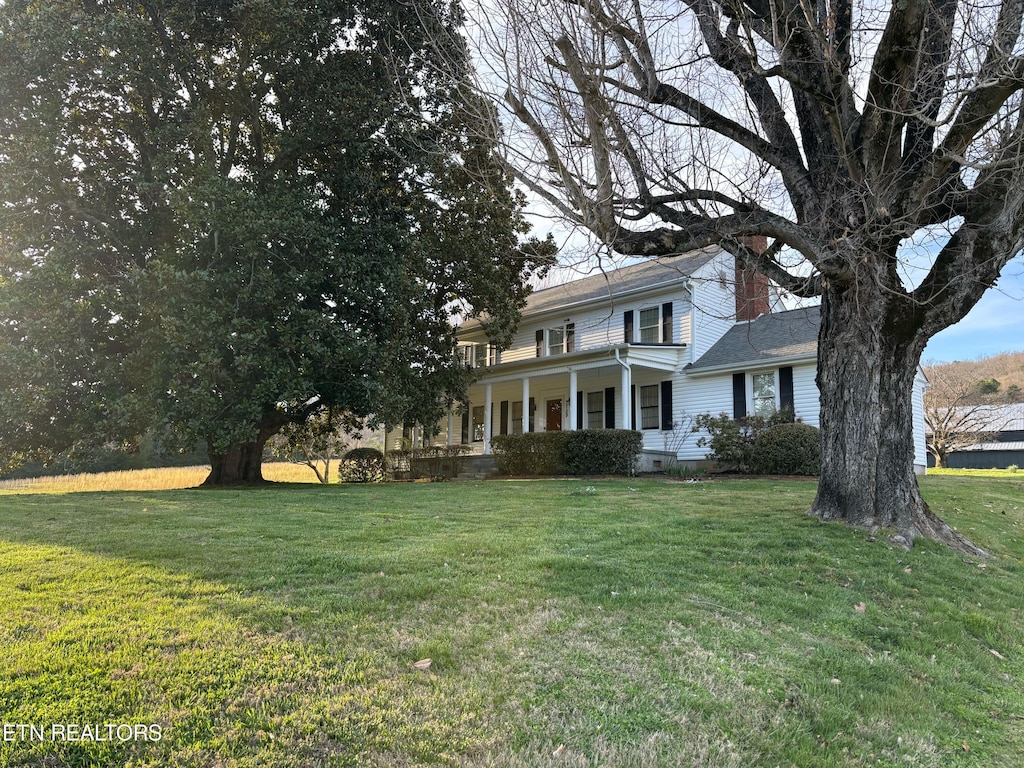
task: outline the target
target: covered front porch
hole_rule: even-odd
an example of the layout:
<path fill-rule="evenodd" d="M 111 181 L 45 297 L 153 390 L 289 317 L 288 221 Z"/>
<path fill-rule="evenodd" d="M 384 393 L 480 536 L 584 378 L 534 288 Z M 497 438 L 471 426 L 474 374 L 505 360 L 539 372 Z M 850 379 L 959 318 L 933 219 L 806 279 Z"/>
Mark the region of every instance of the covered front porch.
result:
<path fill-rule="evenodd" d="M 531 432 L 589 429 L 630 429 L 658 431 L 672 429 L 673 376 L 687 363 L 685 345 L 621 345 L 517 362 L 489 366 L 468 392 L 468 401 L 450 414 L 431 442 L 450 445 L 461 444 L 471 446 L 474 454 L 491 455 L 493 436 Z"/>

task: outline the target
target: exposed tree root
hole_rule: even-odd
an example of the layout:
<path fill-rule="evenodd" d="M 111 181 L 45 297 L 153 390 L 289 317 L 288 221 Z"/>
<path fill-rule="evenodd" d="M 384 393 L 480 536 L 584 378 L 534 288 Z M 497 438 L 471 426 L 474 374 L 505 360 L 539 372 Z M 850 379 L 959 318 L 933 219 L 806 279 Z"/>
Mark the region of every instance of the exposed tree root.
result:
<path fill-rule="evenodd" d="M 870 529 L 872 536 L 872 541 L 882 527 L 894 532 L 889 538 L 891 545 L 909 551 L 918 537 L 939 542 L 953 550 L 970 556 L 985 559 L 990 558 L 991 554 L 986 550 L 978 546 L 950 526 L 932 512 L 926 503 L 922 500 L 919 506 L 915 505 L 910 525 L 906 527 L 893 524 L 881 525 L 875 519 L 868 519 L 862 524 L 847 523 L 854 527 Z M 807 513 L 825 522 L 843 522 L 843 518 L 836 516 L 824 517 L 812 507 Z"/>
<path fill-rule="evenodd" d="M 976 545 L 946 523 L 931 511 L 927 504 L 922 502 L 921 508 L 915 509 L 912 522 L 909 541 L 918 536 L 940 542 L 954 550 L 974 557 L 983 558 L 992 557 L 988 551 Z"/>

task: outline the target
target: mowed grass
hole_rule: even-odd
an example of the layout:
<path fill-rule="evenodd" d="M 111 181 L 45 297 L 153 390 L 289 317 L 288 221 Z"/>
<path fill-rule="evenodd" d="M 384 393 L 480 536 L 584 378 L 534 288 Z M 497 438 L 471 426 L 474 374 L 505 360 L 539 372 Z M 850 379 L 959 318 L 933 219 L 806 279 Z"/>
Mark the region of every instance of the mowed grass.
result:
<path fill-rule="evenodd" d="M 8 729 L 0 746 L 0 766 L 951 766 L 1018 767 L 1024 750 L 1024 620 L 1024 487 L 1018 480 L 937 477 L 924 480 L 925 495 L 938 513 L 994 553 L 988 562 L 973 561 L 925 541 L 908 554 L 843 526 L 821 524 L 805 515 L 815 485 L 801 481 L 747 480 L 671 484 L 654 480 L 561 480 L 319 487 L 290 485 L 258 490 L 6 494 L 0 497 L 0 714 L 7 725 L 33 724 L 51 736 L 53 724 L 157 724 L 161 740 L 32 739 Z"/>

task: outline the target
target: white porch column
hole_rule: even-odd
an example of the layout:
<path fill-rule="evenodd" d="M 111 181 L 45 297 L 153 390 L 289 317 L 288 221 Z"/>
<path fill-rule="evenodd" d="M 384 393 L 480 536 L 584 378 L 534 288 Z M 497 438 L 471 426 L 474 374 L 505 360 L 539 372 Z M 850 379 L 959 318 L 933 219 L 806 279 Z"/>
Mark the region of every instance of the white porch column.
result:
<path fill-rule="evenodd" d="M 492 398 L 492 384 L 488 383 L 485 387 L 485 402 L 484 425 L 484 446 L 483 453 L 488 456 L 491 452 L 492 422 L 493 409 Z"/>
<path fill-rule="evenodd" d="M 578 395 L 577 391 L 578 385 L 577 373 L 574 369 L 569 371 L 569 397 L 568 401 L 569 413 L 568 427 L 569 431 L 576 431 L 579 427 L 577 420 L 578 406 L 576 401 Z"/>
<path fill-rule="evenodd" d="M 454 437 L 454 412 L 450 409 L 447 416 L 447 445 L 451 446 L 455 444 Z"/>
<path fill-rule="evenodd" d="M 525 434 L 530 432 L 530 419 L 529 396 L 530 389 L 529 382 L 529 378 L 524 377 L 522 381 L 523 424 L 523 433 Z"/>
<path fill-rule="evenodd" d="M 621 384 L 622 429 L 632 429 L 631 419 L 632 411 L 631 386 L 631 371 L 629 367 L 622 365 Z"/>

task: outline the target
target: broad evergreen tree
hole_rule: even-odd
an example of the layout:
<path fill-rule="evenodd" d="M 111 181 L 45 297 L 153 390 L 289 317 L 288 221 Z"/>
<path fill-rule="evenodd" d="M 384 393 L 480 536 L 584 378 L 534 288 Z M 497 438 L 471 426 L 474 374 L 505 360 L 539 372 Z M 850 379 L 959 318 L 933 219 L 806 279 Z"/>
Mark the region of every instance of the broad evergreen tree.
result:
<path fill-rule="evenodd" d="M 453 316 L 483 315 L 497 340 L 507 340 L 528 290 L 525 279 L 548 258 L 548 245 L 520 246 L 526 229 L 505 171 L 490 161 L 493 136 L 480 117 L 488 111 L 465 90 L 466 58 L 457 6 L 434 0 L 371 3 L 178 0 L 11 0 L 0 5 L 0 407 L 5 416 L 0 446 L 8 459 L 64 449 L 73 443 L 127 440 L 154 428 L 168 446 L 208 445 L 214 484 L 260 481 L 263 446 L 283 426 L 335 406 L 357 416 L 431 423 L 464 391 L 469 374 L 454 356 Z"/>

